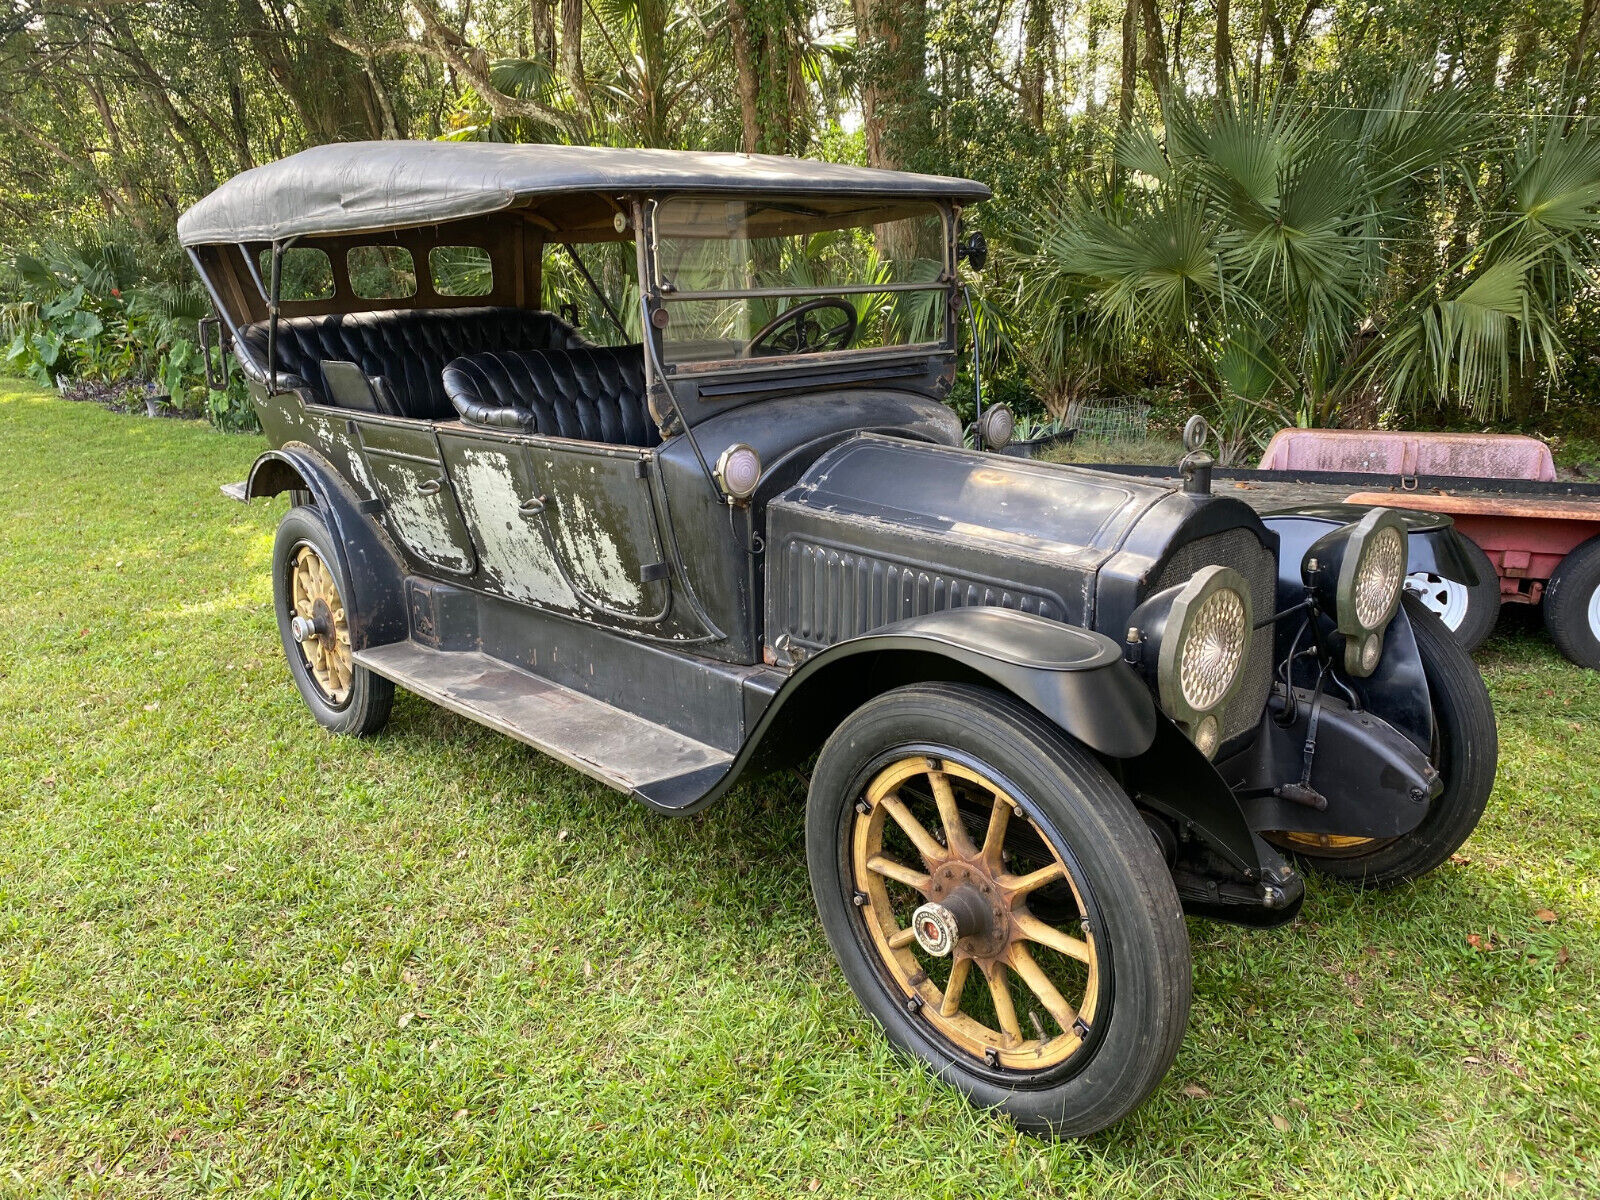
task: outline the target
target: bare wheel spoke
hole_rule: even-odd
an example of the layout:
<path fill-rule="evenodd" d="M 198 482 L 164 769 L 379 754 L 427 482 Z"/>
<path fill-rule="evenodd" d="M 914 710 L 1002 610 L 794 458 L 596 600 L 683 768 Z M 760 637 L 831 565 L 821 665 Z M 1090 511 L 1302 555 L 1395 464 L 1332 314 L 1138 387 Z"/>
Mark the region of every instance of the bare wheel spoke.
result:
<path fill-rule="evenodd" d="M 1010 954 L 1011 965 L 1027 987 L 1033 992 L 1064 1031 L 1070 1030 L 1076 1018 L 1076 1012 L 1060 993 L 1037 964 L 1025 946 L 1019 943 L 1012 946 Z"/>
<path fill-rule="evenodd" d="M 1002 870 L 1002 852 L 1012 810 L 1009 802 L 997 794 L 994 799 L 984 843 L 982 850 L 982 855 L 990 870 L 998 875 Z"/>
<path fill-rule="evenodd" d="M 1000 877 L 999 883 L 1014 896 L 1022 896 L 1057 880 L 1065 878 L 1065 870 L 1057 861 L 1025 875 L 1018 876 L 1008 875 Z"/>
<path fill-rule="evenodd" d="M 920 892 L 925 892 L 931 880 L 928 875 L 916 871 L 882 855 L 876 855 L 866 861 L 866 866 L 872 871 L 906 885 Z"/>
<path fill-rule="evenodd" d="M 1091 961 L 1089 949 L 1086 941 L 1068 934 L 1026 912 L 1013 912 L 1013 919 L 1018 933 L 1024 938 L 1057 951 L 1088 965 Z"/>
<path fill-rule="evenodd" d="M 930 767 L 928 776 L 944 829 L 946 842 L 951 851 L 963 857 L 971 857 L 975 851 L 964 825 L 948 776 L 942 770 Z"/>
<path fill-rule="evenodd" d="M 909 926 L 900 930 L 888 938 L 888 945 L 894 949 L 906 948 L 916 941 L 915 930 Z"/>
<path fill-rule="evenodd" d="M 964 956 L 954 962 L 944 991 L 939 1010 L 942 1016 L 949 1017 L 953 1016 L 959 1011 L 963 992 L 967 982 L 973 960 Z"/>
<path fill-rule="evenodd" d="M 1014 1045 L 1021 1041 L 1021 1032 L 1012 998 L 1006 980 L 1007 969 L 1004 964 L 997 961 L 984 971 L 1005 1044 Z"/>
<path fill-rule="evenodd" d="M 946 850 L 896 796 L 885 796 L 880 802 L 885 809 L 909 838 L 930 867 L 942 861 L 948 856 Z"/>

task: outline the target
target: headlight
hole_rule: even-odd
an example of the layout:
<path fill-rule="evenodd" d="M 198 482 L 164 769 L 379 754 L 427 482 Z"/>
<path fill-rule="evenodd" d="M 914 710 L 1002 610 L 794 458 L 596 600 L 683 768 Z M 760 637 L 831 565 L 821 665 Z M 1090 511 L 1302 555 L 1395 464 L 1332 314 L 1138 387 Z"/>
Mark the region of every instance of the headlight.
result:
<path fill-rule="evenodd" d="M 1153 644 L 1155 681 L 1162 709 L 1181 725 L 1207 757 L 1215 753 L 1221 741 L 1221 713 L 1243 676 L 1243 667 L 1254 627 L 1248 584 L 1236 570 L 1212 565 L 1196 573 L 1187 583 L 1149 598 L 1134 614 L 1131 623 L 1144 643 Z"/>
<path fill-rule="evenodd" d="M 1403 521 L 1392 509 L 1376 508 L 1357 521 L 1325 535 L 1310 547 L 1302 564 L 1302 578 L 1313 590 L 1322 608 L 1333 616 L 1337 629 L 1344 637 L 1344 663 L 1346 671 L 1361 678 L 1372 674 L 1381 660 L 1383 634 L 1400 605 L 1408 559 L 1407 533 Z"/>

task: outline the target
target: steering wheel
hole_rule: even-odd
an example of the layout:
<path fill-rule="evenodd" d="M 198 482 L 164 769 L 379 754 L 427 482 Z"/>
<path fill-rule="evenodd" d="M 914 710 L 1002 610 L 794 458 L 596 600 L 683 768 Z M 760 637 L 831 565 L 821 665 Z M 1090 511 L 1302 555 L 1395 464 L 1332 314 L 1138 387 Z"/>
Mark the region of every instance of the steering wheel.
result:
<path fill-rule="evenodd" d="M 853 341 L 860 320 L 853 306 L 838 297 L 825 297 L 812 300 L 786 310 L 762 327 L 744 347 L 744 357 L 796 354 L 845 348 Z M 845 315 L 842 323 L 825 328 L 813 315 L 830 308 Z"/>

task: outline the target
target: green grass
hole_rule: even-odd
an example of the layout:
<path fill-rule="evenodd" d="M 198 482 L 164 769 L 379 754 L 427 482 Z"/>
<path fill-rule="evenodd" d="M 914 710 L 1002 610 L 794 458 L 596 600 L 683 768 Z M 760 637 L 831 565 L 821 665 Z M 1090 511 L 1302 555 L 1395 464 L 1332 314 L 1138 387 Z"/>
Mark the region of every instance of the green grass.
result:
<path fill-rule="evenodd" d="M 1188 1039 L 1168 1080 L 1134 1118 L 1086 1144 L 1048 1145 L 976 1110 L 890 1051 L 851 999 L 814 919 L 803 865 L 801 792 L 792 780 L 750 785 L 699 818 L 665 820 L 503 738 L 403 694 L 387 731 L 369 743 L 326 737 L 303 710 L 283 666 L 269 603 L 268 553 L 282 502 L 244 507 L 219 496 L 217 484 L 242 477 L 260 442 L 191 424 L 122 417 L 0 382 L 0 1193 L 11 1195 L 533 1196 L 812 1195 L 833 1197 L 1594 1195 L 1600 1162 L 1600 676 L 1568 667 L 1536 633 L 1500 634 L 1481 654 L 1502 718 L 1501 781 L 1484 824 L 1458 860 L 1414 887 L 1374 896 L 1314 883 L 1302 917 L 1270 934 L 1194 921 L 1195 1003 Z"/>

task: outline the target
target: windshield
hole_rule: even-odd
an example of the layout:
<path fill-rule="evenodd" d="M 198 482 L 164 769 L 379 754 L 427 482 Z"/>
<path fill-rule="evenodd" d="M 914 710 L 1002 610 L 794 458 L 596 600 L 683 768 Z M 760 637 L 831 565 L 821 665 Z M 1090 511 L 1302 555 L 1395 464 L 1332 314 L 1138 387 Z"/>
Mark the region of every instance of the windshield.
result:
<path fill-rule="evenodd" d="M 923 202 L 892 203 L 846 199 L 736 199 L 683 197 L 662 202 L 654 212 L 655 283 L 668 321 L 663 332 L 663 356 L 668 363 L 704 362 L 942 343 L 945 337 L 949 280 L 946 220 L 939 206 Z"/>

